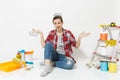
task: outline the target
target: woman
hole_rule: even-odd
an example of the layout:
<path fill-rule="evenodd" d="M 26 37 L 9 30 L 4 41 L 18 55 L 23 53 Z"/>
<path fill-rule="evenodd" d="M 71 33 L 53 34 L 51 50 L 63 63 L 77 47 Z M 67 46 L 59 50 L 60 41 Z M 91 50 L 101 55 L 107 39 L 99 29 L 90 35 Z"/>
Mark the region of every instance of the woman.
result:
<path fill-rule="evenodd" d="M 41 74 L 42 78 L 43 77 L 52 72 L 53 68 L 54 67 L 52 66 L 57 67 L 70 70 L 71 68 L 72 70 L 74 63 L 75 65 L 75 61 L 74 58 L 70 55 L 73 53 L 72 50 L 72 46 L 77 47 L 75 48 L 79 48 L 80 44 L 82 38 L 87 36 L 91 33 L 84 33 L 84 32 L 79 35 L 77 41 L 74 36 L 71 32 L 72 31 L 67 30 L 62 27 L 63 23 L 63 20 L 61 16 L 59 15 L 57 15 L 53 17 L 53 23 L 55 27 L 55 29 L 50 31 L 49 35 L 47 36 L 46 40 L 44 40 L 43 33 L 41 31 L 33 29 L 35 30 L 32 30 L 40 34 L 42 47 L 44 47 L 45 48 L 44 53 L 44 58 L 45 68 Z"/>

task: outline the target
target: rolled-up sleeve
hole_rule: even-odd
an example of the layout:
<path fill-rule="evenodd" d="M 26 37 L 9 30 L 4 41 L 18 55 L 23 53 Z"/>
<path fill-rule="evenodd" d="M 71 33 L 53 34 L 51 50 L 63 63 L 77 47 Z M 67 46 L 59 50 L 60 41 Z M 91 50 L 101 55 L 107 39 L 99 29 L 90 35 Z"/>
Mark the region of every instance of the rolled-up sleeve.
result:
<path fill-rule="evenodd" d="M 72 46 L 76 47 L 76 42 L 77 42 L 73 34 L 70 32 L 70 41 Z"/>
<path fill-rule="evenodd" d="M 49 34 L 46 39 L 45 42 L 49 42 L 47 41 L 52 42 L 54 38 L 54 31 L 53 30 L 49 32 Z"/>

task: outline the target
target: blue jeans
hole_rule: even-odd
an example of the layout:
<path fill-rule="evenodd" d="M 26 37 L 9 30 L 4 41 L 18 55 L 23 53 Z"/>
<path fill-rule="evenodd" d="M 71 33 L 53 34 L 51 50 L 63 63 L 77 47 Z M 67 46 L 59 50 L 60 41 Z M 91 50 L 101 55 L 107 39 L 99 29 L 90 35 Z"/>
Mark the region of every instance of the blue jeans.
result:
<path fill-rule="evenodd" d="M 52 61 L 54 61 L 56 67 L 57 67 L 70 70 L 71 69 L 73 68 L 74 62 L 73 60 L 68 58 L 67 56 L 60 54 L 56 52 L 53 46 L 50 42 L 47 42 L 45 46 L 44 57 L 45 60 L 48 59 Z"/>

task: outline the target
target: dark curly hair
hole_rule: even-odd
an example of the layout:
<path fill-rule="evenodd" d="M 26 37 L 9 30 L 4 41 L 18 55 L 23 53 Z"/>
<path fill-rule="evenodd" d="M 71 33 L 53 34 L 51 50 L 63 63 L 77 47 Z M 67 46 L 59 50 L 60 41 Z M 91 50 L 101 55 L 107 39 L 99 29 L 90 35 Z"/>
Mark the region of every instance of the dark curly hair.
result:
<path fill-rule="evenodd" d="M 63 20 L 61 16 L 57 15 L 55 16 L 54 16 L 52 21 L 54 22 L 55 19 L 60 19 L 62 23 L 63 21 Z"/>

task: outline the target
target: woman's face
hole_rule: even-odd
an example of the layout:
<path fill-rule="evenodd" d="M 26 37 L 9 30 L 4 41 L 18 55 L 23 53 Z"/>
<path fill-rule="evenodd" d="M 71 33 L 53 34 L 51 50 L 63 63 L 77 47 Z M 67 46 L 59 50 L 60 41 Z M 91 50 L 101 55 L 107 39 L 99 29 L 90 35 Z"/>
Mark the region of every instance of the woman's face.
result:
<path fill-rule="evenodd" d="M 61 19 L 57 18 L 59 19 L 55 19 L 53 22 L 54 25 L 57 31 L 63 30 L 62 29 L 63 21 L 62 23 Z"/>

